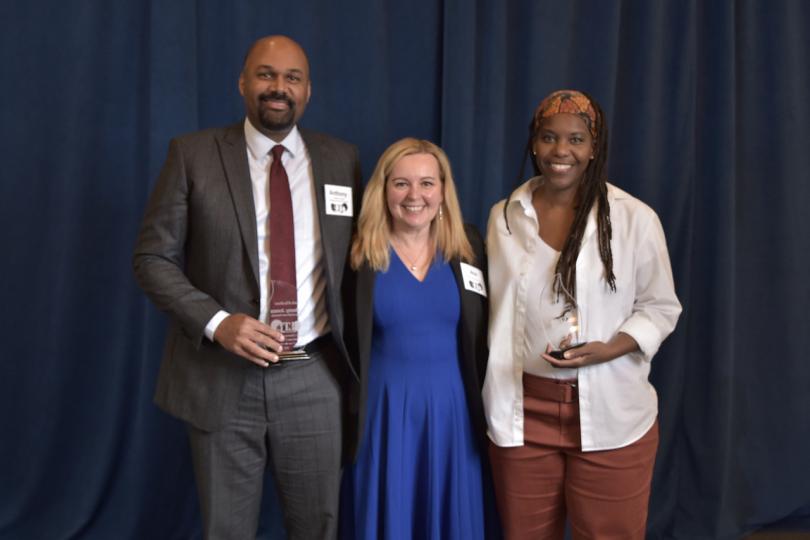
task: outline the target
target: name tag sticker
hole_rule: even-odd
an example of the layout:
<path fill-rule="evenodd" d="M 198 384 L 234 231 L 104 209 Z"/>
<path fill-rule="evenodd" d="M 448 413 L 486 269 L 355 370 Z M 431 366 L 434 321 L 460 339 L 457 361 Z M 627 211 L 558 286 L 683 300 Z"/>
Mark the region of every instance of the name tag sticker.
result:
<path fill-rule="evenodd" d="M 353 216 L 353 211 L 352 188 L 347 186 L 326 184 L 324 188 L 326 215 L 344 216 L 349 217 Z"/>
<path fill-rule="evenodd" d="M 481 270 L 477 268 L 462 262 L 460 266 L 465 289 L 476 293 L 485 297 L 487 296 L 486 287 L 483 274 Z"/>

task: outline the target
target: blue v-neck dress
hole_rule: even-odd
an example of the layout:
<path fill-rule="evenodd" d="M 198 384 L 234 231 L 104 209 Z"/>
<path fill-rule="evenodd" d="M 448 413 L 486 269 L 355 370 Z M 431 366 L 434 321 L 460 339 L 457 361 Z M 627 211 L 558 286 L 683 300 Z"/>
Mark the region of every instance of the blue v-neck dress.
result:
<path fill-rule="evenodd" d="M 365 425 L 357 462 L 345 472 L 342 501 L 341 537 L 358 539 L 447 539 L 472 540 L 484 537 L 484 515 L 481 460 L 475 443 L 461 376 L 457 340 L 460 306 L 458 288 L 450 265 L 437 258 L 422 283 L 414 278 L 392 250 L 389 271 L 376 274 L 374 293 L 374 323 L 370 361 Z"/>

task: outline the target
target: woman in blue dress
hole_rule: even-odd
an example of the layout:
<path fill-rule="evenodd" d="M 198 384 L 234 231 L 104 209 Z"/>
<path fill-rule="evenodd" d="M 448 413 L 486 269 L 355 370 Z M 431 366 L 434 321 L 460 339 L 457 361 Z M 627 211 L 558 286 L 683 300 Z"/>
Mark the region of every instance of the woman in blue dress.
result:
<path fill-rule="evenodd" d="M 342 538 L 371 539 L 475 539 L 485 537 L 485 520 L 482 459 L 486 431 L 481 396 L 486 357 L 486 263 L 481 237 L 472 227 L 464 227 L 449 164 L 444 151 L 428 141 L 406 138 L 395 143 L 383 153 L 365 190 L 350 262 L 356 271 L 346 288 L 347 345 L 361 379 L 349 409 L 357 415 L 354 462 L 345 472 L 342 497 L 341 530 Z"/>

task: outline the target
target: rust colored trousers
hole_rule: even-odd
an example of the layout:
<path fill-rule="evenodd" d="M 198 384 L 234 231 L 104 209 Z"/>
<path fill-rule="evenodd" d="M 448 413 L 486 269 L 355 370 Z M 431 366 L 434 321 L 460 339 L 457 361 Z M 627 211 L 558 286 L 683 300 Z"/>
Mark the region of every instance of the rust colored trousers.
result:
<path fill-rule="evenodd" d="M 497 501 L 506 540 L 539 539 L 563 539 L 566 517 L 571 525 L 572 540 L 617 539 L 644 539 L 651 480 L 658 443 L 658 421 L 641 439 L 623 448 L 603 451 L 583 452 L 580 443 L 579 410 L 575 381 L 560 381 L 524 374 L 524 447 L 498 447 L 490 442 L 489 450 Z"/>

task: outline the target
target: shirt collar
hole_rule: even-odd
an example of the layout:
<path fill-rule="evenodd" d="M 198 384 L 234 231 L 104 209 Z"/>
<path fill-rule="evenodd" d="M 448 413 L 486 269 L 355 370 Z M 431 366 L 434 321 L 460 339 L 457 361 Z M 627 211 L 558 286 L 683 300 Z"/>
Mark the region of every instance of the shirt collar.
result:
<path fill-rule="evenodd" d="M 537 176 L 531 178 L 516 189 L 509 198 L 511 205 L 519 204 L 525 215 L 529 216 L 534 214 L 534 209 L 532 205 L 532 195 L 534 191 L 538 186 L 541 181 L 541 176 Z"/>
<path fill-rule="evenodd" d="M 535 176 L 526 181 L 513 192 L 510 197 L 510 206 L 514 206 L 518 205 L 522 210 L 524 215 L 529 216 L 535 215 L 535 211 L 532 204 L 532 195 L 542 181 L 541 176 Z M 583 240 L 591 236 L 596 231 L 596 204 L 589 213 L 584 234 Z M 623 193 L 610 184 L 608 184 L 608 201 L 610 203 L 617 198 L 622 198 Z"/>
<path fill-rule="evenodd" d="M 267 156 L 272 148 L 278 144 L 283 145 L 285 149 L 294 158 L 302 153 L 304 148 L 303 140 L 296 124 L 282 141 L 278 143 L 260 132 L 252 124 L 246 117 L 244 124 L 245 137 L 247 146 L 253 158 L 258 160 Z"/>

